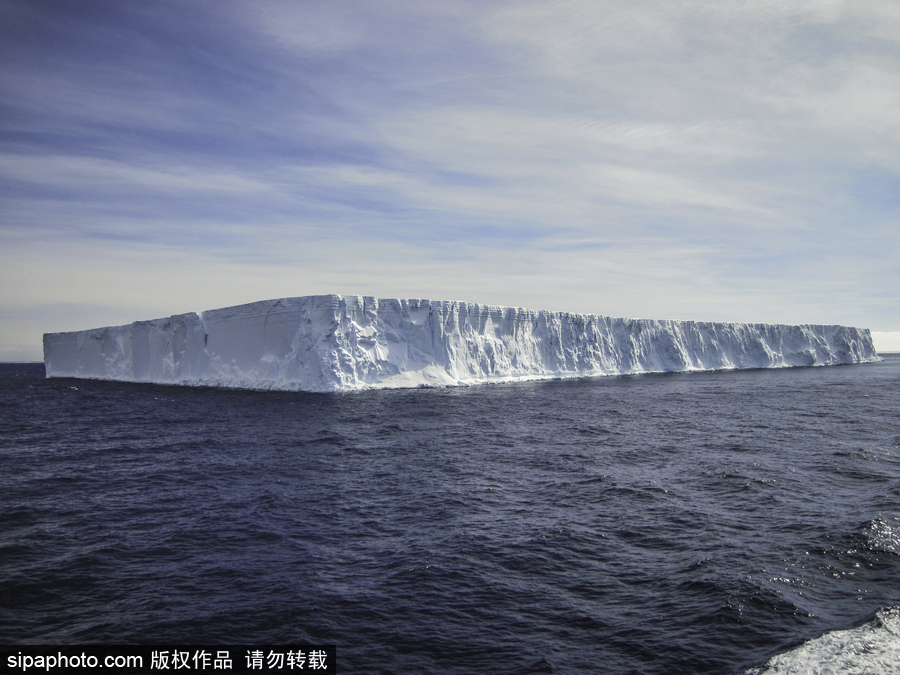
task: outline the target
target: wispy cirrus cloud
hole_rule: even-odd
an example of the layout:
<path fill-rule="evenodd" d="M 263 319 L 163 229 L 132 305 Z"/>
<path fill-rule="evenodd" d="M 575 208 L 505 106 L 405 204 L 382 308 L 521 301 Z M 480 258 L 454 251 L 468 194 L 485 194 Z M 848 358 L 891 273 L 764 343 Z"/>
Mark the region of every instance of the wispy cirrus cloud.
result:
<path fill-rule="evenodd" d="M 843 322 L 897 331 L 900 149 L 900 13 L 888 3 L 864 1 L 622 2 L 343 2 L 64 3 L 12 1 L 0 4 L 0 249 L 3 265 L 0 309 L 22 318 L 6 340 L 27 352 L 24 335 L 38 345 L 42 314 L 31 307 L 87 306 L 85 318 L 104 322 L 306 292 L 349 292 L 456 299 L 617 314 L 683 318 Z"/>

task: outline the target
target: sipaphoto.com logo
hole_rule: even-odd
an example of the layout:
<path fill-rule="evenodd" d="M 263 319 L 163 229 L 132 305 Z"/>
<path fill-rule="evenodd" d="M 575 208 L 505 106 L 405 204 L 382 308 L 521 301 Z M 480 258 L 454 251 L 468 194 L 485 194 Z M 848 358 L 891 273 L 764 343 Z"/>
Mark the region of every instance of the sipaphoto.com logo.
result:
<path fill-rule="evenodd" d="M 23 654 L 20 650 L 16 655 L 9 654 L 6 661 L 7 669 L 24 672 L 37 669 L 45 672 L 76 669 L 95 669 L 102 668 L 139 669 L 143 668 L 143 657 L 139 655 L 109 654 L 100 657 L 82 652 L 78 654 L 63 654 L 61 650 L 54 654 Z"/>

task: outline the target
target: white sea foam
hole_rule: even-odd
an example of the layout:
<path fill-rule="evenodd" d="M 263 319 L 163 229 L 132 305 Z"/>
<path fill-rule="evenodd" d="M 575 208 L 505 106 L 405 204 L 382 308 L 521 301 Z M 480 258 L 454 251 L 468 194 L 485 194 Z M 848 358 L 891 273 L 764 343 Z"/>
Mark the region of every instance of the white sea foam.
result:
<path fill-rule="evenodd" d="M 452 302 L 329 295 L 279 299 L 93 330 L 46 334 L 43 341 L 47 377 L 73 377 L 178 384 L 317 391 L 459 385 L 506 380 L 700 370 L 846 364 L 879 360 L 868 330 L 841 326 L 753 324 L 629 319 Z"/>
<path fill-rule="evenodd" d="M 772 658 L 764 668 L 749 670 L 747 675 L 891 675 L 900 672 L 900 606 L 880 609 L 873 620 L 857 628 L 831 632 L 808 642 L 795 649 Z"/>

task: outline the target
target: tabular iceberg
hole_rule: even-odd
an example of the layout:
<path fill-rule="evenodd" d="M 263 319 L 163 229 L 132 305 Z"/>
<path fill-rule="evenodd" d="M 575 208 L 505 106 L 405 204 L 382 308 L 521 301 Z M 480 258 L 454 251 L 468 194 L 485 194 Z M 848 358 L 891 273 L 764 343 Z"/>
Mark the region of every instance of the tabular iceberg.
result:
<path fill-rule="evenodd" d="M 879 360 L 868 329 L 817 325 L 783 325 L 630 319 L 441 301 L 384 299 L 356 296 L 325 295 L 278 299 L 92 330 L 44 334 L 46 377 L 70 377 L 173 384 L 314 391 L 327 391 L 473 384 L 494 381 L 675 371 L 847 364 Z"/>

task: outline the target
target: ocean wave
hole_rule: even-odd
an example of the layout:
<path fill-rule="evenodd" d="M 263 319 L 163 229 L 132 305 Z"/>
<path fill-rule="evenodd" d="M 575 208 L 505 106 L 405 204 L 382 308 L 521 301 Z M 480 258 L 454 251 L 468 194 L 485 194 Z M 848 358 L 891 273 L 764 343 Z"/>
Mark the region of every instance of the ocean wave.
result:
<path fill-rule="evenodd" d="M 870 551 L 900 554 L 900 518 L 891 518 L 890 522 L 881 518 L 876 518 L 862 525 L 862 533 L 865 538 L 865 547 Z"/>

